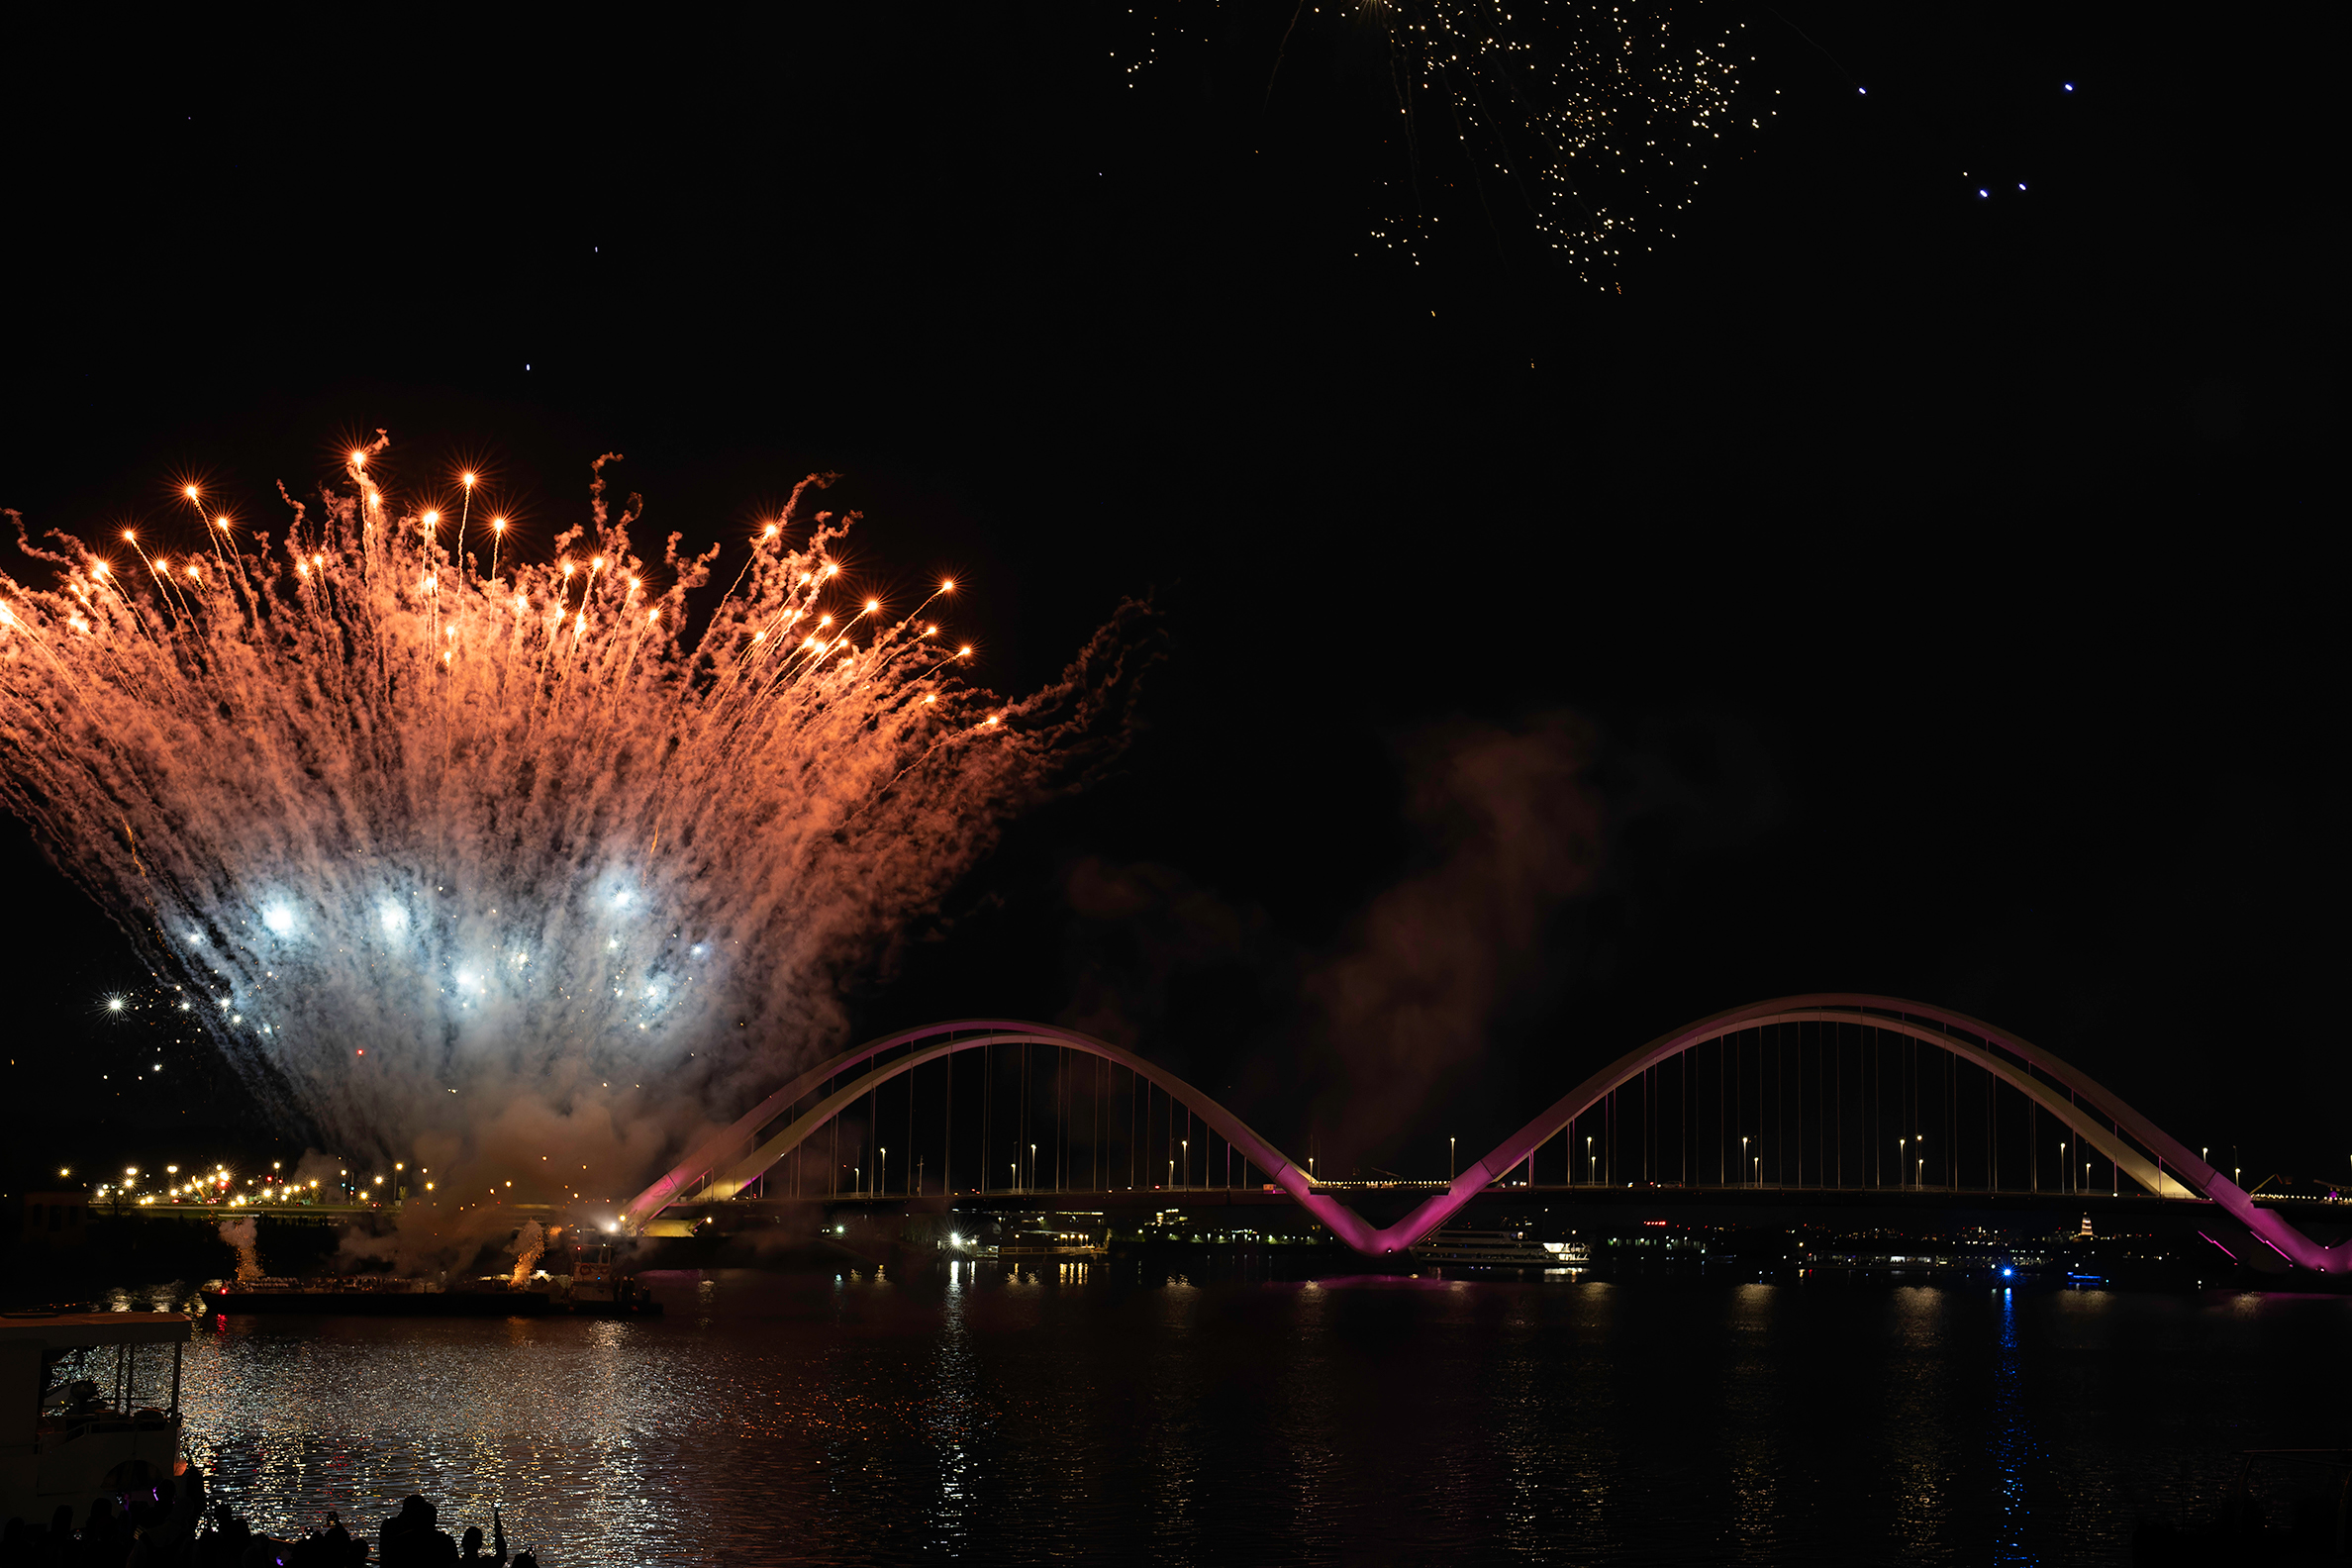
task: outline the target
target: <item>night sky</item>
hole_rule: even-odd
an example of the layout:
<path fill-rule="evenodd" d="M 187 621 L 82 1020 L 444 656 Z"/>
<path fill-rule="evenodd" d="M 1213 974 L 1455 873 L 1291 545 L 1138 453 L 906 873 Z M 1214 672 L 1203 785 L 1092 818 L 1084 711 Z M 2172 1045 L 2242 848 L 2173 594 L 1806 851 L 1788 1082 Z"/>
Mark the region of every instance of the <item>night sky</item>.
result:
<path fill-rule="evenodd" d="M 2345 1176 L 2352 1078 L 2332 998 L 2343 946 L 2341 499 L 2341 301 L 2328 240 L 2334 15 L 2306 7 L 2166 31 L 2145 16 L 1994 9 L 1727 8 L 1749 50 L 1733 121 L 1672 235 L 1598 285 L 1566 271 L 1435 152 L 1419 264 L 1364 239 L 1399 163 L 1379 35 L 1351 13 L 1272 4 L 1180 7 L 1153 70 L 1125 73 L 1142 25 L 1120 8 L 849 6 L 602 23 L 349 17 L 348 30 L 15 38 L 7 117 L 8 273 L 0 498 L 38 529 L 169 528 L 183 470 L 257 519 L 327 479 L 353 436 L 387 429 L 396 485 L 478 464 L 529 539 L 573 522 L 600 451 L 659 532 L 735 540 L 812 468 L 844 472 L 829 503 L 866 509 L 862 551 L 911 577 L 952 570 L 991 686 L 1033 688 L 1129 595 L 1158 606 L 1167 645 L 1117 772 L 1026 820 L 929 931 L 853 999 L 860 1030 L 1003 1011 L 1130 1040 L 1289 1145 L 1431 1173 L 1452 1130 L 1481 1149 L 1599 1064 L 1691 1018 L 1769 995 L 1853 988 L 1954 1005 L 2068 1056 L 2188 1143 L 2235 1146 L 2247 1175 Z M 259 1115 L 201 1043 L 175 1044 L 162 1082 L 137 1076 L 171 1030 L 104 1011 L 145 983 L 127 944 L 10 823 L 0 833 L 16 931 L 11 1092 L 44 1110 L 25 1158 L 150 1152 L 158 1129 L 254 1148 Z M 1396 958 L 1443 932 L 1486 955 L 1425 1000 L 1448 1020 L 1403 1086 L 1365 1081 Z"/>

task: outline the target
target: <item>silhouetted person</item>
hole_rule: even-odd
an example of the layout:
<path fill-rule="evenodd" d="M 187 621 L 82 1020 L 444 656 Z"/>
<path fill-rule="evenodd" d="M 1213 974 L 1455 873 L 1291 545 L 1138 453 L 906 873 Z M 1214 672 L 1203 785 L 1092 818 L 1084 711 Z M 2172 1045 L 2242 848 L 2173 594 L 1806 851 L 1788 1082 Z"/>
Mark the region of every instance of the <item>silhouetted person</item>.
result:
<path fill-rule="evenodd" d="M 503 1564 L 507 1561 L 502 1528 L 499 1532 L 494 1554 L 484 1552 L 484 1535 L 478 1526 L 468 1526 L 461 1537 L 459 1561 L 464 1564 Z"/>
<path fill-rule="evenodd" d="M 90 1549 L 94 1546 L 103 1548 L 118 1541 L 116 1509 L 111 1498 L 101 1497 L 93 1500 L 81 1533 L 83 1555 L 94 1561 L 103 1561 L 103 1553 L 95 1553 Z"/>
<path fill-rule="evenodd" d="M 165 1478 L 157 1487 L 157 1501 L 146 1511 L 127 1560 L 127 1568 L 159 1568 L 184 1563 L 204 1513 L 202 1469 L 188 1459 L 174 1461 L 175 1478 Z"/>
<path fill-rule="evenodd" d="M 196 1560 L 201 1568 L 240 1568 L 252 1533 L 226 1502 L 214 1505 L 210 1529 L 199 1539 Z"/>
<path fill-rule="evenodd" d="M 323 1537 L 331 1554 L 327 1560 L 337 1564 L 352 1564 L 365 1562 L 366 1550 L 364 1543 L 354 1539 L 335 1512 L 330 1511 L 329 1525 Z"/>
<path fill-rule="evenodd" d="M 413 1494 L 404 1500 L 399 1514 L 385 1520 L 379 1534 L 382 1563 L 388 1568 L 433 1568 L 459 1561 L 455 1541 L 437 1527 L 435 1506 L 422 1496 Z"/>

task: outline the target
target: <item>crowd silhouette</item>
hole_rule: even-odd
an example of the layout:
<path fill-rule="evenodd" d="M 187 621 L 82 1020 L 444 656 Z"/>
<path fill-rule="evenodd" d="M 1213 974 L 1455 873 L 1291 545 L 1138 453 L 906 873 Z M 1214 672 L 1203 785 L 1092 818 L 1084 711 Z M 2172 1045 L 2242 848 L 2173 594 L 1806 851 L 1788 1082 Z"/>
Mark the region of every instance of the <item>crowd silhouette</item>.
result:
<path fill-rule="evenodd" d="M 181 1461 L 169 1475 L 126 1496 L 97 1498 L 82 1519 L 70 1507 L 59 1507 L 45 1526 L 12 1518 L 0 1532 L 0 1568 L 337 1568 L 373 1562 L 383 1568 L 436 1568 L 444 1564 L 508 1565 L 512 1568 L 539 1568 L 537 1556 L 528 1549 L 509 1555 L 502 1518 L 494 1508 L 488 1542 L 479 1526 L 468 1526 L 457 1540 L 440 1526 L 436 1505 L 421 1495 L 411 1495 L 379 1525 L 372 1544 L 363 1529 L 355 1534 L 331 1510 L 324 1525 L 291 1539 L 257 1532 L 225 1502 L 206 1506 L 203 1474 L 193 1462 Z"/>

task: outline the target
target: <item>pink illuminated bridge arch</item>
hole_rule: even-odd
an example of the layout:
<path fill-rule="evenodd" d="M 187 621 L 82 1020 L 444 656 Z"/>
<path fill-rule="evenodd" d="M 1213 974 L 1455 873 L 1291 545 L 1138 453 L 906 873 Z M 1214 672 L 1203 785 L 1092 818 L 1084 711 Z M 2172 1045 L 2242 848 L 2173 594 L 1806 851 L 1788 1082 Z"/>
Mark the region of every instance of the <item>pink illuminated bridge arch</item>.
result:
<path fill-rule="evenodd" d="M 1994 1075 L 2054 1117 L 2149 1193 L 2171 1199 L 2211 1202 L 2290 1265 L 2332 1274 L 2352 1269 L 2352 1241 L 2329 1248 L 2309 1239 L 2096 1081 L 2022 1037 L 1950 1010 L 1917 1002 L 1857 993 L 1823 993 L 1776 999 L 1718 1013 L 1659 1036 L 1595 1073 L 1395 1224 L 1377 1227 L 1322 1189 L 1306 1171 L 1214 1099 L 1129 1050 L 1073 1030 L 1018 1020 L 962 1020 L 917 1028 L 868 1042 L 802 1073 L 706 1143 L 623 1208 L 620 1226 L 633 1234 L 672 1203 L 732 1199 L 831 1119 L 890 1079 L 963 1051 L 1020 1043 L 1048 1044 L 1099 1056 L 1128 1069 L 1187 1107 L 1347 1245 L 1370 1256 L 1403 1252 L 1433 1230 L 1615 1090 L 1661 1062 L 1727 1035 L 1769 1026 L 1807 1023 L 1868 1026 L 1933 1045 Z M 903 1053 L 836 1087 L 784 1127 L 760 1135 L 799 1101 L 861 1063 L 904 1047 Z"/>

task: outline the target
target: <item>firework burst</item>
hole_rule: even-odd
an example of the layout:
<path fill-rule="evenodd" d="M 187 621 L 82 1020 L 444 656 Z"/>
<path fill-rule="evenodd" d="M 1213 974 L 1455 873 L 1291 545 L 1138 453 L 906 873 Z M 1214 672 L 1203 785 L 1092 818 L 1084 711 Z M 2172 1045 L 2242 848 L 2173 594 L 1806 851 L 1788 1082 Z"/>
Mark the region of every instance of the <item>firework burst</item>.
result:
<path fill-rule="evenodd" d="M 57 570 L 49 589 L 0 578 L 0 788 L 65 872 L 115 915 L 157 976 L 184 978 L 207 1028 L 254 1082 L 298 1107 L 319 1134 L 353 1152 L 454 1137 L 491 1103 L 531 1094 L 563 1116 L 618 1115 L 627 1096 L 691 1108 L 754 1060 L 779 1065 L 839 1024 L 838 987 L 976 862 L 1008 814 L 1055 786 L 1116 722 L 1104 704 L 1129 671 L 1124 612 L 1053 687 L 1022 702 L 998 702 L 963 678 L 970 651 L 940 628 L 949 583 L 907 609 L 849 590 L 831 548 L 855 516 L 800 515 L 819 477 L 756 534 L 717 606 L 689 617 L 689 596 L 712 582 L 720 551 L 684 556 L 675 534 L 652 565 L 632 549 L 633 508 L 609 518 L 599 463 L 589 522 L 556 539 L 552 560 L 519 563 L 505 530 L 434 511 L 402 512 L 375 482 L 381 442 L 349 452 L 343 481 L 315 508 L 294 504 L 283 541 L 207 519 L 202 544 L 168 549 L 129 531 L 107 551 L 58 535 L 24 548 Z"/>
<path fill-rule="evenodd" d="M 1475 211 L 1456 214 L 1495 232 L 1525 231 L 1586 283 L 1613 286 L 1627 258 L 1670 236 L 1710 167 L 1762 126 L 1768 112 L 1734 112 L 1740 70 L 1753 63 L 1742 24 L 1711 25 L 1699 7 L 1565 4 L 1552 0 L 1367 0 L 1314 7 L 1301 0 L 1271 56 L 1275 73 L 1304 26 L 1328 20 L 1377 37 L 1383 49 L 1392 145 L 1402 155 L 1387 182 L 1388 200 L 1367 228 L 1370 244 L 1421 263 L 1444 221 L 1439 192 L 1466 184 L 1475 196 Z M 1223 8 L 1177 2 L 1155 7 L 1135 48 L 1114 53 L 1131 85 L 1176 54 L 1178 39 L 1203 40 L 1225 19 L 1209 15 Z"/>

